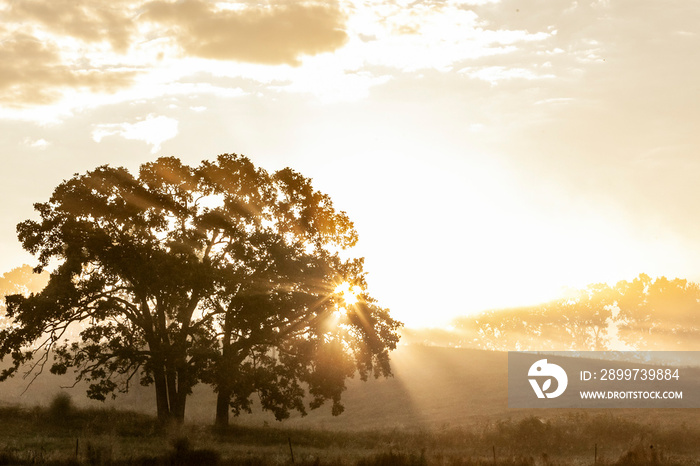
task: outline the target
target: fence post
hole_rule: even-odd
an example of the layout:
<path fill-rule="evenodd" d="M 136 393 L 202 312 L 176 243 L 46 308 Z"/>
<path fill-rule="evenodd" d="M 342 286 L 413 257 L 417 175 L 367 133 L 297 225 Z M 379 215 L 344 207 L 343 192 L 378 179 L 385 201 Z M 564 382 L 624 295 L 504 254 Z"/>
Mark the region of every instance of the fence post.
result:
<path fill-rule="evenodd" d="M 293 464 L 295 463 L 294 458 L 293 450 L 292 448 L 291 437 L 288 437 L 289 449 L 290 449 L 291 461 Z"/>

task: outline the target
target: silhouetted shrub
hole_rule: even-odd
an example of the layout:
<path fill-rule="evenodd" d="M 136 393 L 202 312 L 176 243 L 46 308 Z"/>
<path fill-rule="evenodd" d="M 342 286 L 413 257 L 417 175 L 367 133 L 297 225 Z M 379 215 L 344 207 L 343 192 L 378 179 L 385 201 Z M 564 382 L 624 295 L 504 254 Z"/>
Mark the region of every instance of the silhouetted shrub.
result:
<path fill-rule="evenodd" d="M 51 418 L 56 421 L 62 421 L 69 417 L 74 412 L 74 406 L 70 395 L 64 392 L 60 392 L 53 397 L 49 406 L 48 411 Z"/>

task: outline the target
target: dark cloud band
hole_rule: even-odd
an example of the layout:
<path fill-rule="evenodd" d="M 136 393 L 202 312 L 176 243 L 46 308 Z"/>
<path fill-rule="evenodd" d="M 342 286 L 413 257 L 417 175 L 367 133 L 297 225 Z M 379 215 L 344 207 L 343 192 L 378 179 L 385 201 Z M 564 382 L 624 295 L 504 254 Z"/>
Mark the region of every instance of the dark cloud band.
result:
<path fill-rule="evenodd" d="M 322 5 L 309 5 L 291 4 L 264 8 L 246 8 L 242 10 L 231 10 L 215 11 L 208 2 L 197 0 L 188 0 L 176 3 L 157 1 L 146 4 L 143 18 L 168 28 L 165 33 L 171 34 L 176 42 L 187 54 L 210 59 L 229 60 L 268 64 L 298 64 L 300 56 L 332 51 L 342 46 L 348 38 L 343 29 L 345 18 L 338 8 Z"/>

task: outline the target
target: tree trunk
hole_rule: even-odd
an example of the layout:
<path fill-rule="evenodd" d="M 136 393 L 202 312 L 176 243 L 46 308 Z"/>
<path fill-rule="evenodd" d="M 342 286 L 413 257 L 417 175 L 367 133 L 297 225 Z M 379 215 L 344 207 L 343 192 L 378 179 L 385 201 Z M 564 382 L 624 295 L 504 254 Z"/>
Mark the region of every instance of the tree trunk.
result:
<path fill-rule="evenodd" d="M 161 423 L 165 423 L 168 420 L 170 411 L 170 406 L 168 398 L 168 390 L 164 363 L 161 351 L 158 344 L 149 340 L 148 344 L 153 356 L 152 362 L 153 366 L 153 376 L 156 395 L 157 418 Z"/>
<path fill-rule="evenodd" d="M 184 421 L 186 403 L 188 392 L 192 385 L 189 375 L 187 363 L 183 363 L 177 370 L 177 391 L 175 395 L 176 402 L 173 411 L 174 419 L 179 423 L 183 423 Z"/>
<path fill-rule="evenodd" d="M 170 416 L 170 407 L 168 399 L 168 391 L 166 381 L 165 372 L 162 366 L 155 365 L 154 374 L 154 382 L 156 393 L 157 415 L 159 422 L 166 422 Z"/>
<path fill-rule="evenodd" d="M 215 426 L 218 428 L 224 428 L 228 427 L 229 423 L 229 416 L 230 408 L 229 404 L 232 392 L 229 388 L 221 387 L 220 385 L 217 395 Z"/>
<path fill-rule="evenodd" d="M 180 392 L 174 394 L 170 398 L 170 403 L 169 420 L 173 421 L 177 424 L 181 424 L 184 422 L 184 418 L 186 401 L 186 395 Z"/>
<path fill-rule="evenodd" d="M 231 343 L 232 325 L 229 318 L 230 313 L 226 315 L 224 326 L 224 334 L 222 338 L 222 358 L 218 363 L 216 368 L 218 381 L 217 386 L 217 398 L 215 424 L 216 428 L 227 428 L 229 424 L 230 401 L 232 394 L 232 389 L 226 378 L 230 377 L 229 369 L 230 365 L 229 359 L 231 358 Z"/>
<path fill-rule="evenodd" d="M 177 373 L 171 364 L 166 364 L 166 372 L 168 399 L 170 408 L 169 411 L 169 418 L 179 424 L 184 421 L 184 403 L 181 402 L 181 398 L 179 395 L 177 379 Z"/>
<path fill-rule="evenodd" d="M 186 404 L 187 398 L 187 390 L 182 389 L 178 394 L 178 400 L 177 409 L 175 415 L 177 423 L 184 423 L 185 411 Z"/>

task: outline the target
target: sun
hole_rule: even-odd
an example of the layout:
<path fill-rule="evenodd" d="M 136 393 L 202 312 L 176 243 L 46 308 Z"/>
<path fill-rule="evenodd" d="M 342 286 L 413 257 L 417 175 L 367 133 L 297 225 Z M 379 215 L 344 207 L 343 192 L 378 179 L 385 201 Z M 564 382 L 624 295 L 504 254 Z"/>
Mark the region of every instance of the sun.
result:
<path fill-rule="evenodd" d="M 347 282 L 343 282 L 335 288 L 334 292 L 342 297 L 346 305 L 355 305 L 358 301 L 358 297 L 362 290 L 359 286 L 352 286 Z"/>

